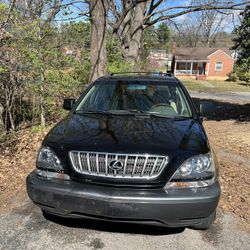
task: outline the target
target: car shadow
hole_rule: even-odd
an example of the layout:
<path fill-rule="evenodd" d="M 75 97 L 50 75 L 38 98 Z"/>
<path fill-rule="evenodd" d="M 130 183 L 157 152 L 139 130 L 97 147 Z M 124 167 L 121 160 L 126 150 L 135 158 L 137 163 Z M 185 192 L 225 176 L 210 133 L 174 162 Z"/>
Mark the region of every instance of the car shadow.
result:
<path fill-rule="evenodd" d="M 250 103 L 245 104 L 241 104 L 222 101 L 212 99 L 208 99 L 192 98 L 194 102 L 197 109 L 198 111 L 199 109 L 199 103 L 204 102 L 206 102 L 210 104 L 210 110 L 203 114 L 203 117 L 207 120 L 221 121 L 224 120 L 234 120 L 237 122 L 249 122 L 250 120 Z"/>
<path fill-rule="evenodd" d="M 241 83 L 237 83 L 240 85 L 250 87 L 250 83 L 248 82 L 239 82 Z"/>
<path fill-rule="evenodd" d="M 157 226 L 127 223 L 105 221 L 99 220 L 82 219 L 68 218 L 63 218 L 55 216 L 45 216 L 46 219 L 52 222 L 68 227 L 81 228 L 106 232 L 115 233 L 136 234 L 153 235 L 157 236 L 158 235 L 168 235 L 182 233 L 185 229 L 184 227 L 180 228 L 170 228 Z"/>

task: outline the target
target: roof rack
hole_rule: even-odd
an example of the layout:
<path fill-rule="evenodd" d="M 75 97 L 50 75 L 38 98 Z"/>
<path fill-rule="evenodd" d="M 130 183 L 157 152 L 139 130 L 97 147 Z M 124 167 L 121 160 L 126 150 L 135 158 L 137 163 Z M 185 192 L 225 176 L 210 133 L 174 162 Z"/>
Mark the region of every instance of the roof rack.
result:
<path fill-rule="evenodd" d="M 165 75 L 170 77 L 174 77 L 174 73 L 170 71 L 167 71 L 165 74 Z"/>
<path fill-rule="evenodd" d="M 133 72 L 114 72 L 110 73 L 111 76 L 116 75 L 131 74 L 143 75 L 147 74 L 145 75 L 150 75 L 154 72 L 144 72 L 137 71 Z"/>
<path fill-rule="evenodd" d="M 151 72 L 149 71 L 145 72 L 141 71 L 143 72 L 137 71 L 139 72 L 113 72 L 109 74 L 110 76 L 119 75 L 129 74 L 142 75 L 150 75 L 161 76 L 165 76 L 174 77 L 174 74 L 168 71 L 166 73 L 160 72 Z"/>

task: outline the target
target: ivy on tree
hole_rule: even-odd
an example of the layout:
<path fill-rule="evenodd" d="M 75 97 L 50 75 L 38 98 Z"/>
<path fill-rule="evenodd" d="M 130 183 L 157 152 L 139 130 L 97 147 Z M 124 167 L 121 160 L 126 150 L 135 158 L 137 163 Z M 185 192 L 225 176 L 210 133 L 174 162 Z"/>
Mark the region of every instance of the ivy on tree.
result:
<path fill-rule="evenodd" d="M 240 25 L 236 28 L 234 32 L 236 36 L 234 39 L 235 44 L 233 48 L 237 53 L 236 67 L 236 71 L 239 75 L 240 79 L 249 82 L 250 80 L 250 6 L 249 4 L 241 14 L 242 16 L 242 21 Z"/>

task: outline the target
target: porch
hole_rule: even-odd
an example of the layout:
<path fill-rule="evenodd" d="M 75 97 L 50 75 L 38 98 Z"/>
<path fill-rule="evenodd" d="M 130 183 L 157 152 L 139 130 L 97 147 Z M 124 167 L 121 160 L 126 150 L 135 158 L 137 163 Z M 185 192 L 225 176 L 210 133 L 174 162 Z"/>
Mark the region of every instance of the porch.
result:
<path fill-rule="evenodd" d="M 208 71 L 208 65 L 209 67 L 208 61 L 202 61 L 198 60 L 194 61 L 186 60 L 187 61 L 181 60 L 183 61 L 176 61 L 174 66 L 174 75 L 179 76 L 194 76 L 197 78 L 206 78 Z"/>

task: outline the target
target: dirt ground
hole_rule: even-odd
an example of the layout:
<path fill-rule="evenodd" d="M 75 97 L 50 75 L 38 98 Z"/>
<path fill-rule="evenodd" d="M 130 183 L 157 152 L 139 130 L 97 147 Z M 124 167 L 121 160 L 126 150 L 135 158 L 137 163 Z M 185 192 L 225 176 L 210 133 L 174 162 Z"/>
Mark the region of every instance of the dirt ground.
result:
<path fill-rule="evenodd" d="M 250 232 L 250 139 L 250 106 L 247 104 L 215 102 L 216 107 L 220 107 L 216 111 L 210 114 L 205 118 L 204 123 L 208 136 L 217 156 L 220 166 L 220 181 L 222 189 L 222 194 L 219 206 L 222 211 L 232 213 L 238 217 L 242 227 Z M 13 201 L 19 194 L 25 190 L 25 179 L 28 174 L 35 166 L 36 155 L 42 139 L 47 132 L 46 130 L 38 133 L 33 133 L 29 130 L 24 130 L 11 137 L 4 143 L 0 144 L 0 212 L 13 209 Z"/>
<path fill-rule="evenodd" d="M 34 169 L 37 153 L 41 145 L 42 140 L 44 137 L 47 131 L 37 133 L 33 133 L 29 130 L 20 131 L 14 135 L 7 137 L 5 142 L 0 145 L 0 202 L 0 212 L 11 209 L 13 205 L 12 201 L 20 192 L 25 190 L 25 179 L 28 174 Z"/>
<path fill-rule="evenodd" d="M 219 206 L 224 212 L 231 212 L 239 217 L 243 227 L 250 231 L 250 154 L 250 123 L 237 123 L 231 119 L 227 121 L 205 121 L 204 125 L 213 148 L 216 153 L 220 168 L 220 182 L 222 190 L 222 193 Z"/>

